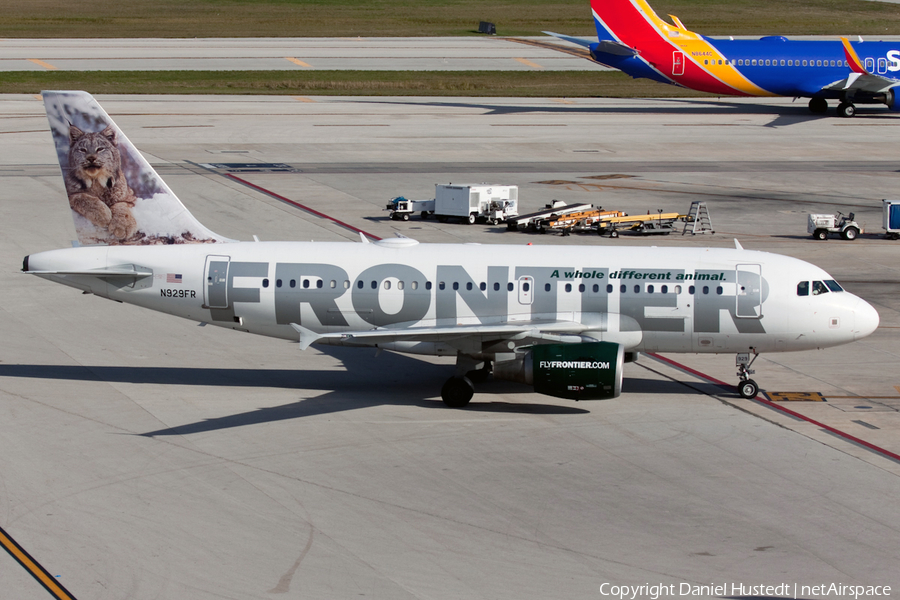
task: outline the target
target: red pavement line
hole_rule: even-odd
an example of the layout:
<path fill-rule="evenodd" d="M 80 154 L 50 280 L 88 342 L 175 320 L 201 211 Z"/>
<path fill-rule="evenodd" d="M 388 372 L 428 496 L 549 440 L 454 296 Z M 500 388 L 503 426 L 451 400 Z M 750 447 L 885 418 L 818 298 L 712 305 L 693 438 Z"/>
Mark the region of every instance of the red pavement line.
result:
<path fill-rule="evenodd" d="M 847 433 L 817 421 L 757 395 L 753 400 L 775 410 L 780 411 L 795 418 L 808 422 L 826 431 L 900 463 L 900 455 L 894 453 Z M 655 353 L 647 353 L 653 358 L 713 383 L 724 387 L 735 388 L 733 386 L 672 360 Z"/>
<path fill-rule="evenodd" d="M 382 238 L 325 214 L 275 193 L 241 178 L 230 173 L 226 173 L 225 176 L 271 197 L 317 216 L 331 221 L 347 229 L 363 234 L 367 237 L 376 240 L 381 240 Z"/>

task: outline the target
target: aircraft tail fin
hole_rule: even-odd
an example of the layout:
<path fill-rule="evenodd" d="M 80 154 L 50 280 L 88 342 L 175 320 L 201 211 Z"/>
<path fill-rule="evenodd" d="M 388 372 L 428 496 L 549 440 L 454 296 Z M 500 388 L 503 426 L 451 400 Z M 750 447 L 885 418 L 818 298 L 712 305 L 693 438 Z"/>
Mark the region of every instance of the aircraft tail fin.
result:
<path fill-rule="evenodd" d="M 91 95 L 81 91 L 44 91 L 42 94 L 61 169 L 78 239 L 81 245 L 155 245 L 193 243 L 211 243 L 231 241 L 214 233 L 197 221 Z"/>
<path fill-rule="evenodd" d="M 644 0 L 590 0 L 599 41 L 614 41 L 633 46 L 648 36 L 653 38 L 664 30 L 671 30 L 686 34 L 691 34 L 677 17 L 670 15 L 674 23 L 674 27 L 661 19 L 650 5 Z"/>

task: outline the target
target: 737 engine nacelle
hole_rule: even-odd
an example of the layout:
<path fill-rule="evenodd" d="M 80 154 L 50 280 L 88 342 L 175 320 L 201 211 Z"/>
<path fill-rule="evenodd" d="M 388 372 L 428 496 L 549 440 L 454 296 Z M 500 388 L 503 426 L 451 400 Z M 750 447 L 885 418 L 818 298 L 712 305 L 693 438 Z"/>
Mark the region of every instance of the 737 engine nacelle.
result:
<path fill-rule="evenodd" d="M 493 368 L 494 378 L 516 381 L 534 386 L 536 392 L 550 396 L 575 400 L 593 400 L 615 398 L 621 394 L 623 375 L 624 349 L 622 345 L 610 342 L 589 342 L 574 344 L 554 344 L 536 345 L 522 355 L 511 360 L 502 361 L 498 355 Z"/>

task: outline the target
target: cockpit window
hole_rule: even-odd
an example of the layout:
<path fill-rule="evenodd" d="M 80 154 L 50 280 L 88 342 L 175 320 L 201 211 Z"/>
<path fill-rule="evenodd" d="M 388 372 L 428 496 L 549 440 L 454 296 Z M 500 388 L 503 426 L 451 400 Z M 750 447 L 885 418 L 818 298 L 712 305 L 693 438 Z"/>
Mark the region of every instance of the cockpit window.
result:
<path fill-rule="evenodd" d="M 809 281 L 803 281 L 798 283 L 797 288 L 797 296 L 809 296 Z"/>
<path fill-rule="evenodd" d="M 818 295 L 828 293 L 829 290 L 822 281 L 814 281 L 812 287 L 812 295 Z"/>
<path fill-rule="evenodd" d="M 842 287 L 834 280 L 825 280 L 824 282 L 827 287 L 833 292 L 840 292 L 844 291 Z"/>

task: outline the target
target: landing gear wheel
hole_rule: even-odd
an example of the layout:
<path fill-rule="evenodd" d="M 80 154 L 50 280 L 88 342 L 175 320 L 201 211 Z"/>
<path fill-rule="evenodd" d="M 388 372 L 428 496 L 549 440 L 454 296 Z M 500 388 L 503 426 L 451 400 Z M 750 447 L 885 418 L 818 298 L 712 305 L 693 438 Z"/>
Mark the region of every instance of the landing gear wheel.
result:
<path fill-rule="evenodd" d="M 828 107 L 827 101 L 823 98 L 812 98 L 809 102 L 809 109 L 812 113 L 817 114 L 822 114 L 826 112 Z"/>
<path fill-rule="evenodd" d="M 842 237 L 846 240 L 851 241 L 856 239 L 859 234 L 859 230 L 854 227 L 849 227 L 842 232 Z"/>
<path fill-rule="evenodd" d="M 759 386 L 755 381 L 751 379 L 744 380 L 739 385 L 738 389 L 741 396 L 746 399 L 751 399 L 756 397 L 759 391 Z"/>
<path fill-rule="evenodd" d="M 837 113 L 840 117 L 847 118 L 851 118 L 856 115 L 856 110 L 854 104 L 847 102 L 845 102 L 840 104 L 837 108 Z"/>
<path fill-rule="evenodd" d="M 823 229 L 819 229 L 814 232 L 813 237 L 818 240 L 826 240 L 828 234 L 827 230 Z"/>
<path fill-rule="evenodd" d="M 486 365 L 485 367 L 467 372 L 465 377 L 470 380 L 474 384 L 483 383 L 487 380 L 490 375 L 492 371 L 491 367 Z"/>
<path fill-rule="evenodd" d="M 465 407 L 470 401 L 474 394 L 474 387 L 471 381 L 466 377 L 451 377 L 443 386 L 441 392 L 442 400 L 448 407 L 455 408 Z"/>

